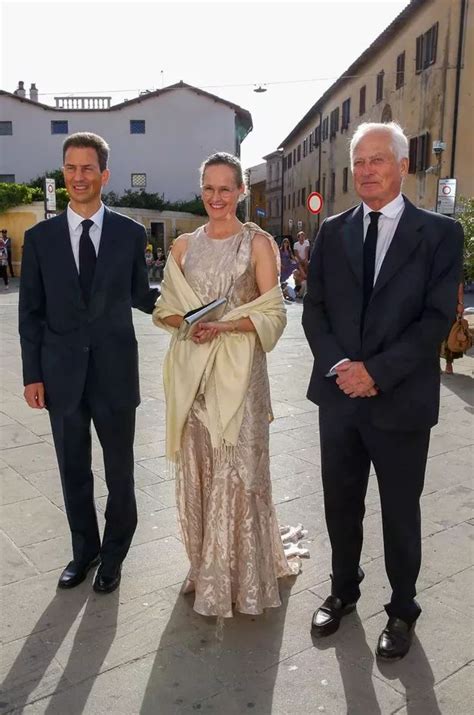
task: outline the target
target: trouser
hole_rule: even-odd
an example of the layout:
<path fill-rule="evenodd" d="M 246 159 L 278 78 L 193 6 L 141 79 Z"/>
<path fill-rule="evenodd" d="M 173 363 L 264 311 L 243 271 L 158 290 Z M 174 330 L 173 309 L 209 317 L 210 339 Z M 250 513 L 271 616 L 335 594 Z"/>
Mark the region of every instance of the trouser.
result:
<path fill-rule="evenodd" d="M 95 407 L 85 394 L 77 408 L 69 415 L 59 415 L 50 410 L 50 417 L 68 520 L 71 531 L 74 562 L 84 566 L 100 553 L 104 575 L 111 575 L 122 562 L 128 552 L 137 523 L 137 513 L 134 489 L 134 465 L 133 446 L 135 427 L 135 407 L 113 412 L 106 412 Z M 91 438 L 91 421 L 93 422 L 103 451 L 106 481 L 108 493 L 105 515 L 105 527 L 101 546 L 94 500 L 94 487 L 91 466 L 92 457 Z"/>
<path fill-rule="evenodd" d="M 360 591 L 357 575 L 363 540 L 363 520 L 365 512 L 365 500 L 371 461 L 375 467 L 379 489 L 382 517 L 385 565 L 392 592 L 391 602 L 385 606 L 388 615 L 398 617 L 412 624 L 422 611 L 415 599 L 417 579 L 421 563 L 420 497 L 423 489 L 430 433 L 430 429 L 408 432 L 379 430 L 364 419 L 364 409 L 347 416 L 320 408 L 320 425 L 322 472 L 326 521 L 332 549 L 332 593 L 347 603 L 358 601 Z"/>
<path fill-rule="evenodd" d="M 10 251 L 8 251 L 8 265 L 10 273 L 11 278 L 15 277 L 14 274 L 12 263 L 12 255 Z"/>
<path fill-rule="evenodd" d="M 3 279 L 5 286 L 8 286 L 9 284 L 7 269 L 7 267 L 6 265 L 2 265 L 1 267 L 0 265 L 0 275 Z"/>

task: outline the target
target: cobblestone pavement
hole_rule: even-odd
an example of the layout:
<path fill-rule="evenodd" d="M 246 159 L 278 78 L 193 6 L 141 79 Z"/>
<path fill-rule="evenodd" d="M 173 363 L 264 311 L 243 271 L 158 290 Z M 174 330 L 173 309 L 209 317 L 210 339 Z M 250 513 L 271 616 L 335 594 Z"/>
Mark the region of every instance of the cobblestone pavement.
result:
<path fill-rule="evenodd" d="M 301 305 L 289 305 L 289 326 L 269 361 L 275 420 L 270 429 L 274 498 L 281 523 L 303 522 L 309 532 L 311 559 L 304 561 L 300 577 L 282 583 L 283 606 L 260 617 L 238 616 L 221 624 L 193 613 L 192 599 L 178 594 L 188 568 L 177 525 L 173 482 L 164 460 L 164 407 L 160 368 L 168 338 L 152 326 L 149 316 L 135 315 L 141 353 L 142 404 L 138 412 L 136 447 L 136 476 L 139 524 L 118 591 L 104 597 L 91 590 L 92 577 L 70 592 L 56 592 L 57 578 L 70 557 L 69 536 L 47 414 L 32 411 L 23 403 L 17 330 L 17 290 L 14 282 L 10 291 L 0 295 L 1 344 L 0 467 L 1 472 L 2 634 L 3 646 L 1 712 L 58 715 L 168 715 L 200 712 L 218 715 L 314 713 L 365 715 L 401 713 L 412 715 L 462 715 L 473 710 L 473 562 L 474 508 L 472 473 L 473 356 L 455 362 L 456 375 L 443 378 L 441 422 L 433 431 L 423 505 L 424 560 L 419 582 L 419 599 L 424 609 L 409 656 L 395 664 L 381 665 L 374 659 L 374 646 L 385 621 L 383 606 L 389 591 L 384 570 L 379 501 L 374 477 L 368 489 L 363 564 L 366 575 L 357 612 L 345 618 L 338 633 L 316 645 L 308 632 L 311 615 L 328 593 L 329 547 L 324 523 L 316 408 L 304 398 L 312 359 L 300 326 Z M 102 521 L 106 492 L 100 449 L 95 441 L 94 454 L 98 515 Z"/>

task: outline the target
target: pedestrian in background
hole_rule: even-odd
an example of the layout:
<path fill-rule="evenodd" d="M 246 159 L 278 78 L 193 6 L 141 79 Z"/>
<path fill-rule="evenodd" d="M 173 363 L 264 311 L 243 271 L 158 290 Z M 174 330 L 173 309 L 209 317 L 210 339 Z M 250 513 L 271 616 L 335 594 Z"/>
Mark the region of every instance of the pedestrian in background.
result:
<path fill-rule="evenodd" d="M 446 338 L 441 345 L 441 357 L 445 358 L 446 361 L 445 374 L 450 375 L 454 374 L 453 365 L 454 360 L 462 358 L 464 354 L 462 351 L 452 351 L 448 345 L 448 338 Z M 456 309 L 456 317 L 454 322 L 454 326 L 460 318 L 462 318 L 464 311 L 464 285 L 462 281 L 458 288 L 458 301 Z"/>
<path fill-rule="evenodd" d="M 310 245 L 308 240 L 307 240 L 304 232 L 300 231 L 297 235 L 297 240 L 294 244 L 293 249 L 296 257 L 298 261 L 300 267 L 304 273 L 305 278 L 307 273 L 310 254 Z"/>
<path fill-rule="evenodd" d="M 7 251 L 7 258 L 10 275 L 13 279 L 15 277 L 13 269 L 12 260 L 12 247 L 11 238 L 7 234 L 7 230 L 3 228 L 1 232 Z"/>
<path fill-rule="evenodd" d="M 0 276 L 3 278 L 5 290 L 8 290 L 9 286 L 8 271 L 8 258 L 7 247 L 5 242 L 3 238 L 0 238 Z"/>

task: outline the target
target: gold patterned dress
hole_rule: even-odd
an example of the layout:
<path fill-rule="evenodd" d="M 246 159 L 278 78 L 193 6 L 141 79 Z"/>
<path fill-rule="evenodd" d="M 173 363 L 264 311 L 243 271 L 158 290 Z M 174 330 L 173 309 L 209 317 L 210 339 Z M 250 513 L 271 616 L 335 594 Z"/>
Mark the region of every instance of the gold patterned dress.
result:
<path fill-rule="evenodd" d="M 265 608 L 280 606 L 277 578 L 295 573 L 298 565 L 287 563 L 272 502 L 269 460 L 269 422 L 272 417 L 266 357 L 257 338 L 250 382 L 238 442 L 231 461 L 224 456 L 215 457 L 207 427 L 208 419 L 203 394 L 194 401 L 183 432 L 182 443 L 182 458 L 177 470 L 176 487 L 178 512 L 185 545 L 191 566 L 188 577 L 195 589 L 194 609 L 202 615 L 231 617 L 233 604 L 238 611 L 249 614 L 261 614 Z M 242 232 L 226 239 L 210 239 L 202 227 L 188 236 L 188 245 L 182 266 L 186 280 L 204 304 L 228 294 L 228 310 L 254 300 L 259 294 L 251 258 L 252 233 Z"/>

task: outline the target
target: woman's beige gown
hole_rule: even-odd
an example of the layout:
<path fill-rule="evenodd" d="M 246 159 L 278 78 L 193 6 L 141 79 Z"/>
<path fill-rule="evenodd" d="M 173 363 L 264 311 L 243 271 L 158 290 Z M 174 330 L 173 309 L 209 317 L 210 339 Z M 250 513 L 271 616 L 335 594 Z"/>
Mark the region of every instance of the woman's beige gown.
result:
<path fill-rule="evenodd" d="M 238 611 L 249 614 L 261 614 L 264 608 L 280 606 L 277 578 L 295 573 L 297 565 L 288 563 L 284 553 L 271 496 L 269 460 L 269 422 L 272 416 L 266 358 L 257 338 L 254 360 L 239 439 L 232 461 L 215 458 L 206 426 L 207 416 L 203 395 L 195 400 L 184 429 L 182 459 L 176 478 L 177 506 L 186 549 L 192 566 L 188 577 L 195 587 L 194 609 L 202 615 L 232 617 L 232 604 Z M 228 309 L 250 302 L 258 296 L 255 272 L 251 262 L 251 237 L 248 231 L 220 240 L 208 238 L 202 226 L 188 237 L 188 246 L 182 267 L 186 280 L 204 304 L 224 295 L 229 297 Z"/>

